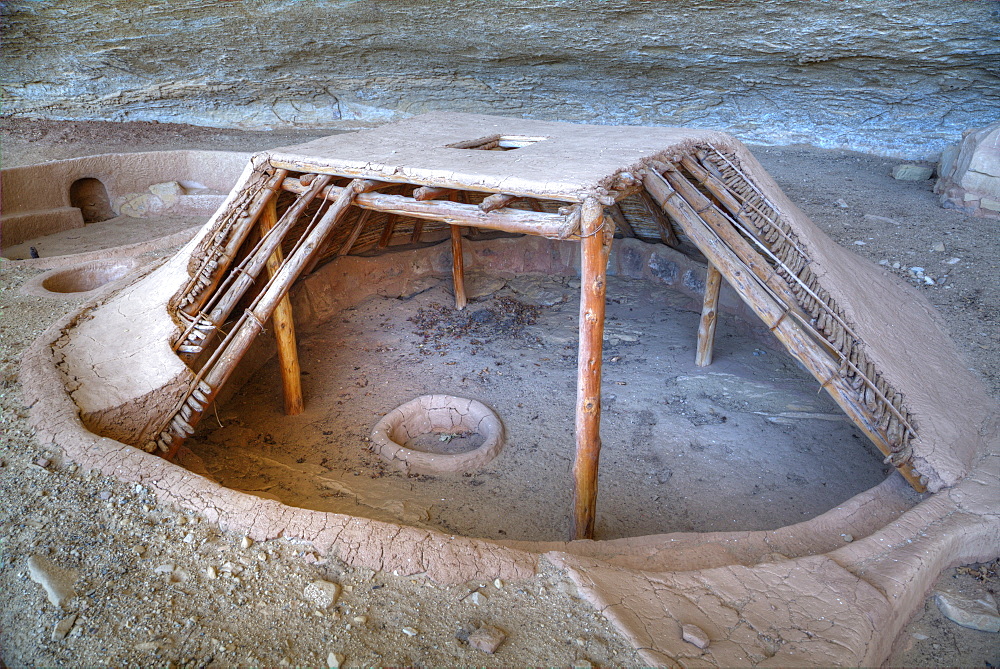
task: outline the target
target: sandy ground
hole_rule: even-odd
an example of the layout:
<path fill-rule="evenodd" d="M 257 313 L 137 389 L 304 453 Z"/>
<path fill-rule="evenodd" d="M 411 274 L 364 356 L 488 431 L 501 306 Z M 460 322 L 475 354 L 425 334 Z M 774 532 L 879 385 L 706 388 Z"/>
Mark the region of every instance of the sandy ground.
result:
<path fill-rule="evenodd" d="M 156 506 L 144 490 L 88 475 L 34 441 L 24 419 L 16 371 L 20 353 L 51 322 L 75 306 L 74 300 L 28 298 L 17 292 L 35 270 L 0 265 L 0 657 L 8 664 L 322 665 L 330 653 L 345 655 L 348 665 L 527 664 L 564 666 L 585 658 L 594 664 L 637 665 L 637 656 L 599 615 L 577 599 L 572 586 L 554 569 L 522 584 L 475 583 L 447 589 L 421 579 L 373 574 L 334 563 L 317 563 L 309 548 L 286 540 L 246 545 L 191 516 Z M 836 458 L 824 461 L 819 446 L 828 442 L 809 442 L 808 474 L 836 484 L 822 495 L 811 495 L 814 486 L 780 480 L 781 468 L 764 472 L 776 486 L 755 495 L 749 481 L 734 479 L 750 450 L 737 450 L 735 436 L 725 432 L 738 424 L 781 433 L 782 425 L 735 404 L 732 387 L 751 394 L 754 381 L 777 385 L 797 395 L 795 368 L 780 362 L 780 353 L 739 328 L 725 329 L 718 364 L 709 370 L 736 378 L 728 384 L 711 378 L 710 391 L 699 380 L 681 380 L 679 389 L 658 378 L 659 402 L 650 417 L 633 405 L 638 373 L 656 374 L 642 343 L 628 341 L 628 326 L 645 338 L 625 310 L 649 302 L 648 287 L 619 285 L 617 361 L 607 364 L 608 430 L 623 435 L 619 457 L 611 456 L 608 471 L 634 481 L 621 496 L 627 507 L 605 513 L 602 530 L 612 537 L 662 529 L 722 529 L 733 520 L 743 528 L 783 525 L 790 517 L 774 515 L 777 504 L 733 504 L 716 512 L 715 501 L 693 500 L 703 513 L 672 518 L 668 514 L 630 526 L 634 506 L 658 502 L 641 496 L 656 487 L 635 481 L 636 476 L 667 477 L 658 487 L 706 477 L 688 488 L 734 501 L 799 489 L 800 496 L 776 510 L 786 513 L 797 504 L 808 504 L 810 515 L 871 485 L 852 481 Z M 946 318 L 961 349 L 995 395 L 1000 393 L 998 236 L 995 223 L 938 208 L 930 183 L 894 182 L 888 171 L 899 161 L 807 147 L 758 147 L 754 152 L 793 200 L 835 240 L 907 277 L 917 266 L 935 283 L 912 276 Z M 253 150 L 310 140 L 317 132 L 249 133 L 163 124 L 58 123 L 4 119 L 1 148 L 4 167 L 103 152 L 202 147 L 227 150 Z M 543 363 L 568 395 L 573 352 L 532 347 L 530 324 L 519 342 L 505 342 L 474 365 L 457 353 L 423 356 L 409 348 L 422 340 L 423 327 L 409 321 L 392 329 L 399 350 L 380 353 L 432 370 L 435 388 L 451 383 L 457 395 L 464 386 L 495 393 L 501 415 L 533 415 L 512 390 L 524 379 L 534 379 L 533 362 Z M 898 642 L 890 663 L 897 666 L 995 666 L 1000 664 L 1000 638 L 966 629 L 943 618 L 931 598 Z M 417 509 L 429 509 L 424 521 L 487 529 L 485 536 L 539 538 L 562 534 L 559 515 L 516 529 L 497 522 L 491 501 L 507 497 L 492 473 L 516 457 L 506 452 L 487 471 L 459 482 L 483 490 L 494 497 L 482 508 L 444 512 L 428 502 L 437 489 L 413 503 Z M 42 555 L 77 573 L 76 596 L 64 612 L 46 602 L 42 589 L 27 579 L 29 555 Z M 628 461 L 633 440 L 652 440 L 657 430 L 687 432 L 685 455 L 698 466 L 677 464 L 676 450 L 660 453 L 661 462 Z M 678 347 L 669 364 L 690 368 L 690 352 L 667 340 L 692 332 L 689 305 L 654 296 L 663 302 L 656 312 L 646 309 L 640 318 L 681 323 L 676 334 L 664 329 L 656 335 Z M 339 605 L 321 612 L 302 595 L 307 583 L 325 576 L 346 585 Z M 462 640 L 481 621 L 505 629 L 508 639 L 493 658 L 472 649 Z M 337 327 L 372 333 L 390 312 L 385 305 L 368 302 Z M 941 582 L 968 588 L 999 588 L 995 573 L 948 571 Z M 538 444 L 567 432 L 562 411 L 544 414 L 553 423 L 515 436 Z M 221 409 L 223 423 L 251 438 L 268 430 L 237 424 L 240 396 Z M 415 311 L 448 304 L 444 286 L 433 287 L 409 301 Z M 884 473 L 862 444 L 853 458 L 874 482 Z M 546 307 L 538 318 L 571 320 L 572 299 Z M 379 397 L 381 412 L 415 395 L 417 388 L 399 388 L 397 398 Z M 371 481 L 393 487 L 396 484 L 441 483 L 410 480 L 393 473 Z M 55 626 L 69 615 L 76 615 L 69 636 L 53 641 Z M 519 296 L 509 285 L 473 306 L 484 309 L 505 294 Z M 211 469 L 212 430 L 206 425 L 202 443 Z M 350 436 L 362 439 L 371 421 L 358 421 Z M 326 371 L 318 369 L 305 377 L 308 385 L 326 378 Z M 487 598 L 480 606 L 465 597 L 476 588 Z M 375 459 L 359 448 L 357 457 L 373 471 Z M 305 359 L 323 340 L 304 340 Z M 857 442 L 846 422 L 841 429 L 846 443 Z M 273 426 L 278 422 L 276 403 L 270 400 Z M 464 352 L 475 345 L 467 338 L 457 346 Z M 351 388 L 352 400 L 365 396 Z"/>

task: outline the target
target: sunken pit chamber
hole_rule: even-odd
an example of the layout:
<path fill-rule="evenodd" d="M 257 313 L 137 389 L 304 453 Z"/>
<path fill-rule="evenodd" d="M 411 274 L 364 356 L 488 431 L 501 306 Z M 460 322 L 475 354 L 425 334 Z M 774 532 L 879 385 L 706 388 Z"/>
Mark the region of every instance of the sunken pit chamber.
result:
<path fill-rule="evenodd" d="M 128 481 L 149 485 L 159 497 L 254 538 L 297 537 L 352 564 L 457 583 L 474 578 L 523 579 L 536 572 L 541 555 L 570 574 L 587 598 L 626 634 L 649 664 L 669 664 L 691 652 L 680 636 L 680 624 L 693 616 L 712 639 L 712 656 L 721 667 L 752 663 L 872 666 L 882 663 L 905 621 L 916 612 L 941 568 L 993 558 L 996 550 L 996 408 L 937 324 L 934 311 L 917 292 L 832 242 L 791 203 L 739 142 L 718 132 L 682 129 L 581 126 L 459 114 L 433 114 L 374 129 L 256 155 L 220 211 L 178 255 L 112 296 L 93 301 L 43 334 L 25 355 L 23 383 L 39 439 L 55 441 L 74 461 Z M 190 471 L 211 473 L 185 443 L 195 424 L 207 434 L 208 401 L 242 384 L 244 395 L 275 406 L 274 382 L 263 392 L 222 372 L 213 387 L 198 377 L 204 367 L 183 362 L 200 352 L 192 334 L 209 324 L 179 314 L 195 315 L 223 277 L 239 278 L 243 233 L 274 226 L 260 186 L 287 192 L 325 194 L 335 223 L 346 210 L 418 211 L 483 229 L 501 219 L 533 234 L 580 241 L 574 249 L 559 243 L 504 259 L 506 286 L 487 286 L 490 304 L 470 303 L 471 312 L 530 314 L 519 279 L 535 272 L 558 278 L 581 300 L 581 328 L 591 350 L 600 350 L 605 285 L 602 253 L 611 248 L 604 398 L 606 418 L 623 405 L 623 389 L 644 385 L 616 372 L 629 353 L 611 353 L 635 334 L 615 331 L 625 284 L 688 283 L 704 299 L 698 339 L 714 324 L 716 273 L 702 283 L 680 262 L 645 252 L 638 229 L 611 245 L 611 228 L 627 229 L 629 216 L 606 223 L 627 193 L 645 194 L 647 215 L 665 215 L 658 226 L 665 243 L 692 242 L 759 317 L 914 487 L 932 493 L 914 504 L 915 493 L 896 475 L 818 517 L 773 531 L 689 532 L 606 541 L 534 542 L 480 540 L 434 531 L 422 506 L 383 494 L 385 519 L 404 518 L 411 527 L 360 517 L 356 494 L 333 479 L 323 499 L 347 506 L 342 515 L 292 507 L 266 498 L 287 491 L 250 484 L 246 494 Z M 384 363 L 388 348 L 357 349 L 358 336 L 325 340 L 309 328 L 324 321 L 349 332 L 352 318 L 382 324 L 368 306 L 436 299 L 447 304 L 447 287 L 429 275 L 448 275 L 447 255 L 384 253 L 382 266 L 350 254 L 316 270 L 306 234 L 304 252 L 289 254 L 296 286 L 295 319 L 324 360 L 341 351 L 353 363 L 337 369 L 355 373 Z M 729 387 L 708 393 L 714 375 L 742 359 L 770 359 L 766 346 L 728 346 L 729 318 L 722 317 L 714 362 L 694 383 L 710 402 L 734 394 Z M 400 388 L 397 401 L 382 402 L 367 376 L 358 376 L 326 392 L 334 402 L 362 396 L 376 403 L 358 441 L 383 412 L 418 393 Z M 548 138 L 513 151 L 459 151 L 441 147 L 490 133 Z M 281 435 L 263 433 L 267 466 L 308 468 L 323 477 L 330 462 L 279 461 Z M 273 298 L 232 331 L 252 342 L 278 312 Z M 660 417 L 637 416 L 645 428 L 633 446 L 604 454 L 634 457 L 659 440 Z M 585 425 L 577 455 L 596 443 L 594 397 L 586 394 L 576 408 Z M 688 411 L 691 427 L 738 422 L 703 404 Z M 455 188 L 494 193 L 479 203 L 426 202 Z M 721 488 L 754 472 L 745 465 L 724 481 L 699 481 L 712 495 L 701 506 L 717 506 Z M 252 429 L 233 421 L 210 434 L 222 444 L 253 436 Z M 516 368 L 504 362 L 479 368 L 493 389 Z M 469 298 L 475 300 L 475 257 L 481 238 L 454 259 L 470 261 Z M 387 179 L 423 185 L 409 193 L 377 193 Z M 631 303 L 675 307 L 692 318 L 689 304 L 669 305 L 668 292 Z M 527 402 L 493 403 L 501 417 L 526 414 Z M 609 508 L 618 498 L 603 487 L 600 528 L 607 533 Z M 574 524 L 573 537 L 593 536 L 593 514 Z M 254 255 L 255 277 L 277 249 L 269 245 Z M 524 196 L 543 212 L 514 212 L 511 203 Z M 542 200 L 555 196 L 576 204 L 551 212 Z M 243 374 L 263 369 L 240 347 Z M 263 294 L 278 299 L 294 280 L 272 291 L 274 276 Z M 667 328 L 643 327 L 642 338 L 669 335 Z M 583 256 L 580 285 L 573 284 L 574 259 Z M 571 365 L 574 331 L 559 360 Z M 152 454 L 158 451 L 188 464 L 189 471 Z M 742 622 L 770 634 L 742 634 Z M 604 435 L 629 433 L 607 422 Z M 676 467 L 662 487 L 683 478 Z M 646 358 L 637 372 L 657 373 Z M 493 463 L 505 463 L 516 451 L 509 449 Z M 558 312 L 558 299 L 539 318 Z M 551 392 L 535 404 L 555 404 Z M 319 174 L 340 175 L 333 186 Z M 578 384 L 566 381 L 561 398 Z M 495 354 L 514 355 L 510 345 Z"/>
<path fill-rule="evenodd" d="M 526 236 L 468 242 L 464 247 L 470 305 L 454 311 L 447 244 L 364 257 L 348 256 L 323 266 L 295 286 L 292 303 L 297 322 L 306 411 L 296 416 L 284 415 L 279 367 L 270 327 L 237 369 L 218 407 L 218 417 L 203 421 L 178 461 L 227 487 L 302 508 L 350 514 L 467 536 L 552 542 L 564 538 L 569 527 L 577 334 L 578 255 L 574 244 Z M 621 238 L 610 256 L 602 460 L 597 536 L 602 539 L 679 532 L 771 529 L 807 520 L 880 483 L 891 469 L 813 380 L 758 325 L 732 291 L 723 289 L 715 361 L 706 369 L 693 364 L 704 266 L 663 244 Z M 406 473 L 382 460 L 368 437 L 372 428 L 391 408 L 429 392 L 475 398 L 495 410 L 506 427 L 506 445 L 498 457 L 473 473 Z"/>

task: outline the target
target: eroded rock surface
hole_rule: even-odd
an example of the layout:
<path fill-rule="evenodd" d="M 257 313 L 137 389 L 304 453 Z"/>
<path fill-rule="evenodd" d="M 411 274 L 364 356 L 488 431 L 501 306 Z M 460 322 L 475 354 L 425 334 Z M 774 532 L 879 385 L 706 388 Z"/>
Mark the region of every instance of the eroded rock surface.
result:
<path fill-rule="evenodd" d="M 939 177 L 934 189 L 941 197 L 941 204 L 947 208 L 956 208 L 971 215 L 1000 218 L 1000 121 L 988 126 L 967 131 L 958 145 L 950 147 L 943 152 L 938 169 Z"/>
<path fill-rule="evenodd" d="M 669 125 L 726 129 L 746 141 L 804 142 L 926 158 L 958 139 L 962 129 L 992 122 L 1000 97 L 995 64 L 1000 49 L 996 3 L 922 3 L 912 11 L 890 3 L 820 3 L 806 11 L 796 4 L 771 0 L 722 3 L 693 0 L 663 3 L 604 0 L 540 3 L 523 0 L 462 0 L 443 6 L 435 2 L 386 3 L 367 0 L 314 3 L 268 0 L 245 7 L 242 3 L 130 5 L 49 0 L 11 3 L 4 15 L 5 113 L 67 119 L 150 120 L 252 128 L 300 126 L 361 125 L 440 109 L 606 124 Z"/>

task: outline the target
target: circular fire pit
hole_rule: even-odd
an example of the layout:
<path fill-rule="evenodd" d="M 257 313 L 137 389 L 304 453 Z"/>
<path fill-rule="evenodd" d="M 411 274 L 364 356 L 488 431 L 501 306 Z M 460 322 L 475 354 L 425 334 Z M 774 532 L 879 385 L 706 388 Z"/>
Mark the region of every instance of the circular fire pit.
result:
<path fill-rule="evenodd" d="M 445 395 L 424 395 L 391 410 L 372 430 L 372 439 L 375 451 L 384 459 L 411 473 L 457 473 L 477 470 L 497 456 L 502 448 L 504 436 L 503 426 L 496 414 L 484 404 L 475 400 Z"/>
<path fill-rule="evenodd" d="M 138 258 L 130 257 L 93 260 L 66 268 L 55 269 L 37 276 L 25 284 L 23 290 L 32 295 L 63 298 L 69 295 L 76 297 L 87 296 L 98 289 L 123 278 L 134 271 L 141 264 Z"/>

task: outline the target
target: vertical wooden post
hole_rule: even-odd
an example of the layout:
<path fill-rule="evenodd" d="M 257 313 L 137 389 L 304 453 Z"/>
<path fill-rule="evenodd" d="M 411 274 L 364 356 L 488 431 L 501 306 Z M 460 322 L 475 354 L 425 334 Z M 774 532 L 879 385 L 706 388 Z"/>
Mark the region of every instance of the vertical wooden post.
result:
<path fill-rule="evenodd" d="M 397 215 L 389 213 L 386 220 L 383 231 L 377 246 L 378 249 L 384 249 L 389 245 L 394 233 Z"/>
<path fill-rule="evenodd" d="M 581 282 L 576 419 L 576 457 L 574 467 L 574 511 L 571 534 L 572 539 L 593 539 L 595 525 L 599 455 L 601 447 L 600 430 L 600 403 L 607 264 L 614 232 L 614 223 L 605 217 L 602 205 L 594 198 L 588 198 L 581 207 Z"/>
<path fill-rule="evenodd" d="M 717 319 L 717 312 L 722 276 L 713 263 L 709 262 L 704 295 L 703 307 L 698 332 L 697 350 L 695 362 L 697 366 L 708 366 L 712 363 L 714 342 Z"/>
<path fill-rule="evenodd" d="M 455 300 L 455 308 L 459 310 L 464 309 L 467 304 L 467 300 L 464 283 L 464 263 L 462 243 L 462 230 L 460 226 L 455 225 L 451 225 L 450 228 L 453 263 L 452 271 Z"/>
<path fill-rule="evenodd" d="M 289 297 L 286 293 L 279 301 L 272 316 L 283 385 L 285 415 L 299 415 L 304 409 L 304 405 L 301 387 L 301 372 L 298 357 L 292 309 Z M 262 236 L 277 224 L 276 199 L 272 198 L 265 206 L 260 217 L 260 228 Z M 282 264 L 282 252 L 280 244 L 268 259 L 266 264 L 269 277 L 273 279 Z"/>

